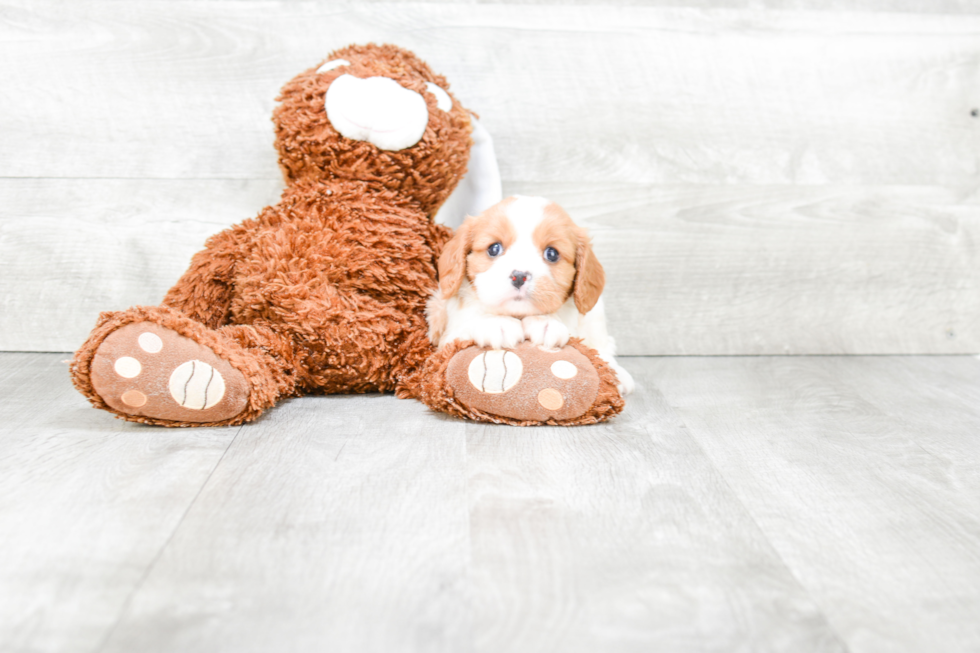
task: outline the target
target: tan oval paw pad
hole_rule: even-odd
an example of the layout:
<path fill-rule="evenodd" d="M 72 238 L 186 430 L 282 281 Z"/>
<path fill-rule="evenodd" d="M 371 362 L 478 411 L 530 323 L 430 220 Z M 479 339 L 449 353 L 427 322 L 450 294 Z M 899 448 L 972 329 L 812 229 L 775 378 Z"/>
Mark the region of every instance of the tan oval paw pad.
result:
<path fill-rule="evenodd" d="M 520 379 L 523 369 L 523 364 L 520 358 L 512 352 L 501 350 L 490 350 L 482 353 L 474 358 L 468 367 L 468 378 L 473 387 L 480 391 L 487 393 L 503 393 L 513 387 Z"/>
<path fill-rule="evenodd" d="M 171 395 L 176 402 L 184 407 L 196 410 L 202 410 L 213 407 L 223 398 L 225 391 L 225 385 L 222 375 L 210 365 L 198 360 L 193 360 L 184 363 L 177 367 L 171 375 L 168 384 Z"/>

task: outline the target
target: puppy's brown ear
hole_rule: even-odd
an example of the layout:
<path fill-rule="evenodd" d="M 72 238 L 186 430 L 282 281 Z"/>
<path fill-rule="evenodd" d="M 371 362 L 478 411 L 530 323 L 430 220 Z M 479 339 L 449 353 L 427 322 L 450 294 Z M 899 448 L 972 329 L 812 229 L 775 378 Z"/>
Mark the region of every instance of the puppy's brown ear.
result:
<path fill-rule="evenodd" d="M 585 229 L 577 228 L 577 244 L 575 265 L 576 271 L 573 286 L 573 296 L 574 302 L 580 314 L 586 314 L 595 306 L 601 294 L 605 284 L 605 271 L 593 252 L 591 241 Z"/>
<path fill-rule="evenodd" d="M 466 272 L 466 258 L 469 252 L 471 241 L 472 226 L 475 219 L 468 216 L 455 234 L 446 244 L 438 260 L 438 272 L 440 289 L 443 299 L 448 299 L 458 292 Z"/>

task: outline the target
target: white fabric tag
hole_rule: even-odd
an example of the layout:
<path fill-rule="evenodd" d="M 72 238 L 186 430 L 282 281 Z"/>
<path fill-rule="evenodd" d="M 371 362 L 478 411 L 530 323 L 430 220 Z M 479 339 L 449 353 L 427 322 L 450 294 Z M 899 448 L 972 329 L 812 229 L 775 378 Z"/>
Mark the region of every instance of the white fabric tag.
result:
<path fill-rule="evenodd" d="M 467 172 L 456 188 L 439 209 L 434 219 L 438 223 L 454 229 L 458 228 L 466 216 L 475 216 L 502 200 L 502 184 L 492 139 L 488 131 L 471 114 L 473 144 L 471 150 Z"/>

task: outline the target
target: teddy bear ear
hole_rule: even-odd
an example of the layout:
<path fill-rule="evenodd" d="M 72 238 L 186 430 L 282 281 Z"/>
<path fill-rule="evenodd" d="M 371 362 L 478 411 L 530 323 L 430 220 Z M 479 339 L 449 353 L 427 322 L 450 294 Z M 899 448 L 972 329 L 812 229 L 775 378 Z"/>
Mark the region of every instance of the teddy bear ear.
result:
<path fill-rule="evenodd" d="M 502 200 L 502 184 L 492 138 L 487 130 L 471 115 L 473 144 L 471 148 L 467 171 L 455 189 L 439 209 L 434 218 L 436 222 L 455 229 L 461 224 L 467 215 L 477 215 Z"/>
<path fill-rule="evenodd" d="M 349 66 L 350 62 L 344 59 L 334 59 L 326 62 L 317 69 L 316 74 L 327 72 L 336 68 L 344 66 Z"/>

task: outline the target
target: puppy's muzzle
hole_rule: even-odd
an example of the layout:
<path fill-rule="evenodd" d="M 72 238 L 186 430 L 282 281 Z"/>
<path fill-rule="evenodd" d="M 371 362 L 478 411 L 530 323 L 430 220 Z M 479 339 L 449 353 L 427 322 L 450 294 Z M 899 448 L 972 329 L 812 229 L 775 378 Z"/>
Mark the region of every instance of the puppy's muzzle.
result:
<path fill-rule="evenodd" d="M 516 270 L 511 273 L 510 277 L 512 285 L 519 290 L 532 276 L 530 272 L 522 271 L 518 271 Z"/>

